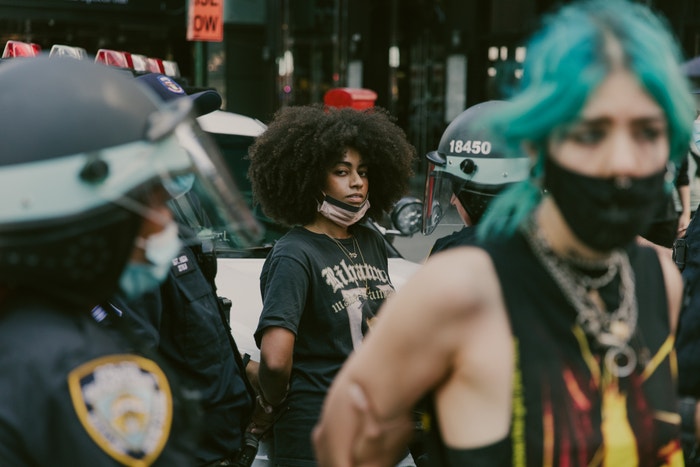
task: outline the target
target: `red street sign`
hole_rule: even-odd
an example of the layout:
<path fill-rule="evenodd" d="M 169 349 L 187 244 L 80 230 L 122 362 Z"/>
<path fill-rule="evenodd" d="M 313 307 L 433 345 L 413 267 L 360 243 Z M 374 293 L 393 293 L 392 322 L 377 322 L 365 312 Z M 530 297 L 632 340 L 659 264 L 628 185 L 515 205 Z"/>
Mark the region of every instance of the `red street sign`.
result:
<path fill-rule="evenodd" d="M 223 4 L 224 0 L 189 0 L 187 38 L 188 41 L 200 41 L 219 42 L 223 41 Z"/>

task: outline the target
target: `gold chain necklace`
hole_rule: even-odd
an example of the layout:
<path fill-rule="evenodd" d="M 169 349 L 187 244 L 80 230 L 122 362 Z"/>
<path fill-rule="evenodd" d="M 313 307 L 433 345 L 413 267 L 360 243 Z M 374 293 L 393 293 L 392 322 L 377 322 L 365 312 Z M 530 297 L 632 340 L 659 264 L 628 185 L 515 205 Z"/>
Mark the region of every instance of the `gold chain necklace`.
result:
<path fill-rule="evenodd" d="M 327 234 L 325 235 L 332 240 L 339 248 L 345 255 L 354 266 L 358 266 L 357 265 L 354 260 L 359 254 L 362 261 L 362 264 L 366 264 L 362 251 L 356 238 L 354 235 L 351 237 L 353 245 L 353 249 L 352 253 L 349 249 L 345 248 L 339 240 Z M 370 291 L 368 284 L 366 274 L 364 274 L 365 279 L 364 280 L 366 292 L 368 295 Z"/>
<path fill-rule="evenodd" d="M 352 261 L 358 257 L 357 251 L 360 249 L 354 236 L 352 236 L 353 250 L 352 252 L 348 249 L 337 239 L 329 236 L 343 252 L 347 256 L 350 261 Z"/>

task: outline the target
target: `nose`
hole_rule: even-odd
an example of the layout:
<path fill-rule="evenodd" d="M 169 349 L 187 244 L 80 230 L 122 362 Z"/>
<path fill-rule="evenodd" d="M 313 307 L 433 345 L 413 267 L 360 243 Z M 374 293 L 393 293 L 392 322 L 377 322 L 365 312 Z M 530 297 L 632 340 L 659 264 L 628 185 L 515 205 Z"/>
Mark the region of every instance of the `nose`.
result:
<path fill-rule="evenodd" d="M 362 176 L 356 171 L 352 171 L 351 179 L 350 181 L 351 187 L 361 187 L 363 186 L 365 182 Z"/>
<path fill-rule="evenodd" d="M 637 145 L 633 135 L 626 131 L 618 131 L 611 140 L 610 151 L 607 158 L 606 158 L 610 177 L 619 177 L 623 178 L 632 177 L 640 175 L 640 170 L 645 170 L 640 164 L 640 152 L 644 150 Z"/>

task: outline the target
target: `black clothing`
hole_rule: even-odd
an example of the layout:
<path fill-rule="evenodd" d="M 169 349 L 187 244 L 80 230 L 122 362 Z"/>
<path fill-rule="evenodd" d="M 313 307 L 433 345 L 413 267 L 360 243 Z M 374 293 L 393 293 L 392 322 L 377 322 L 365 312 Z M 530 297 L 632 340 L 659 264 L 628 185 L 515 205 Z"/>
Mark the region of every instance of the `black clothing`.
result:
<path fill-rule="evenodd" d="M 673 244 L 677 237 L 678 229 L 679 214 L 676 209 L 675 203 L 672 195 L 667 193 L 663 202 L 657 203 L 653 220 L 642 236 L 643 237 L 653 243 L 668 248 L 672 248 Z"/>
<path fill-rule="evenodd" d="M 356 251 L 352 239 L 338 240 L 346 251 L 357 256 L 353 260 L 328 236 L 311 232 L 301 227 L 295 227 L 277 242 L 265 261 L 260 280 L 263 309 L 255 336 L 258 347 L 265 329 L 271 326 L 282 327 L 296 334 L 287 402 L 288 408 L 274 426 L 274 462 L 284 465 L 314 465 L 310 434 L 319 416 L 322 403 L 330 384 L 346 359 L 363 338 L 380 303 L 394 291 L 388 275 L 388 261 L 384 241 L 378 233 L 362 225 L 353 225 L 350 230 L 360 249 Z"/>
<path fill-rule="evenodd" d="M 691 396 L 700 399 L 700 220 L 698 216 L 694 216 L 689 224 L 684 238 L 685 242 L 685 253 L 684 257 L 685 265 L 682 270 L 685 287 L 685 298 L 680 315 L 677 334 L 676 347 L 679 369 L 679 391 L 681 395 Z"/>
<path fill-rule="evenodd" d="M 146 339 L 152 348 L 157 350 L 177 373 L 184 387 L 197 392 L 201 405 L 201 433 L 196 455 L 198 461 L 202 463 L 210 462 L 230 456 L 241 447 L 243 432 L 248 423 L 252 409 L 252 398 L 246 387 L 244 369 L 237 364 L 227 321 L 223 315 L 215 292 L 200 267 L 198 260 L 199 247 L 185 247 L 174 260 L 167 278 L 159 290 L 152 291 L 131 302 L 115 297 L 115 305 L 124 311 L 123 317 L 133 329 Z"/>
<path fill-rule="evenodd" d="M 134 345 L 118 330 L 103 328 L 93 320 L 89 310 L 78 310 L 27 294 L 17 293 L 3 301 L 0 313 L 0 447 L 0 464 L 4 467 L 27 466 L 119 466 L 141 460 L 146 465 L 163 466 L 192 466 L 191 420 L 184 401 L 178 398 L 179 388 L 155 361 L 133 353 Z"/>
<path fill-rule="evenodd" d="M 513 382 L 513 407 L 507 455 L 503 463 L 503 449 L 497 453 L 502 465 L 568 465 L 572 466 L 609 465 L 674 465 L 680 461 L 679 425 L 674 377 L 673 337 L 670 333 L 666 296 L 661 268 L 655 251 L 632 244 L 627 249 L 634 275 L 638 314 L 637 329 L 629 343 L 639 362 L 629 376 L 619 378 L 610 373 L 604 361 L 606 350 L 599 347 L 578 325 L 576 311 L 547 271 L 531 251 L 521 233 L 503 242 L 486 246 L 496 270 L 514 338 L 515 352 L 515 372 Z M 619 300 L 619 277 L 598 291 L 609 309 L 615 309 Z M 460 462 L 451 465 L 466 465 L 471 452 L 465 449 L 460 456 Z M 431 459 L 444 459 L 444 444 L 443 448 L 429 454 Z M 436 429 L 432 436 L 440 436 Z"/>
<path fill-rule="evenodd" d="M 477 241 L 477 230 L 475 226 L 464 226 L 463 228 L 451 234 L 436 240 L 429 254 L 429 256 L 441 251 L 458 246 L 465 246 L 474 245 Z"/>

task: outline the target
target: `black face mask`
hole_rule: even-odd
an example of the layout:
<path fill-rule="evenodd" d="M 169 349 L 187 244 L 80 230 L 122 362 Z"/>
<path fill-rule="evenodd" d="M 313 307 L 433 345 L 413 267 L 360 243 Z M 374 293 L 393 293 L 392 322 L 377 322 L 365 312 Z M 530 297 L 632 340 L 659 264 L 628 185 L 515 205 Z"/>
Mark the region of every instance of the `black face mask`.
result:
<path fill-rule="evenodd" d="M 629 178 L 623 186 L 614 178 L 599 178 L 582 175 L 566 169 L 547 157 L 545 164 L 544 187 L 552 195 L 564 218 L 576 237 L 589 247 L 599 251 L 608 251 L 628 244 L 639 234 L 645 232 L 658 208 L 657 204 L 665 199 L 664 194 L 665 170 L 643 178 Z"/>

